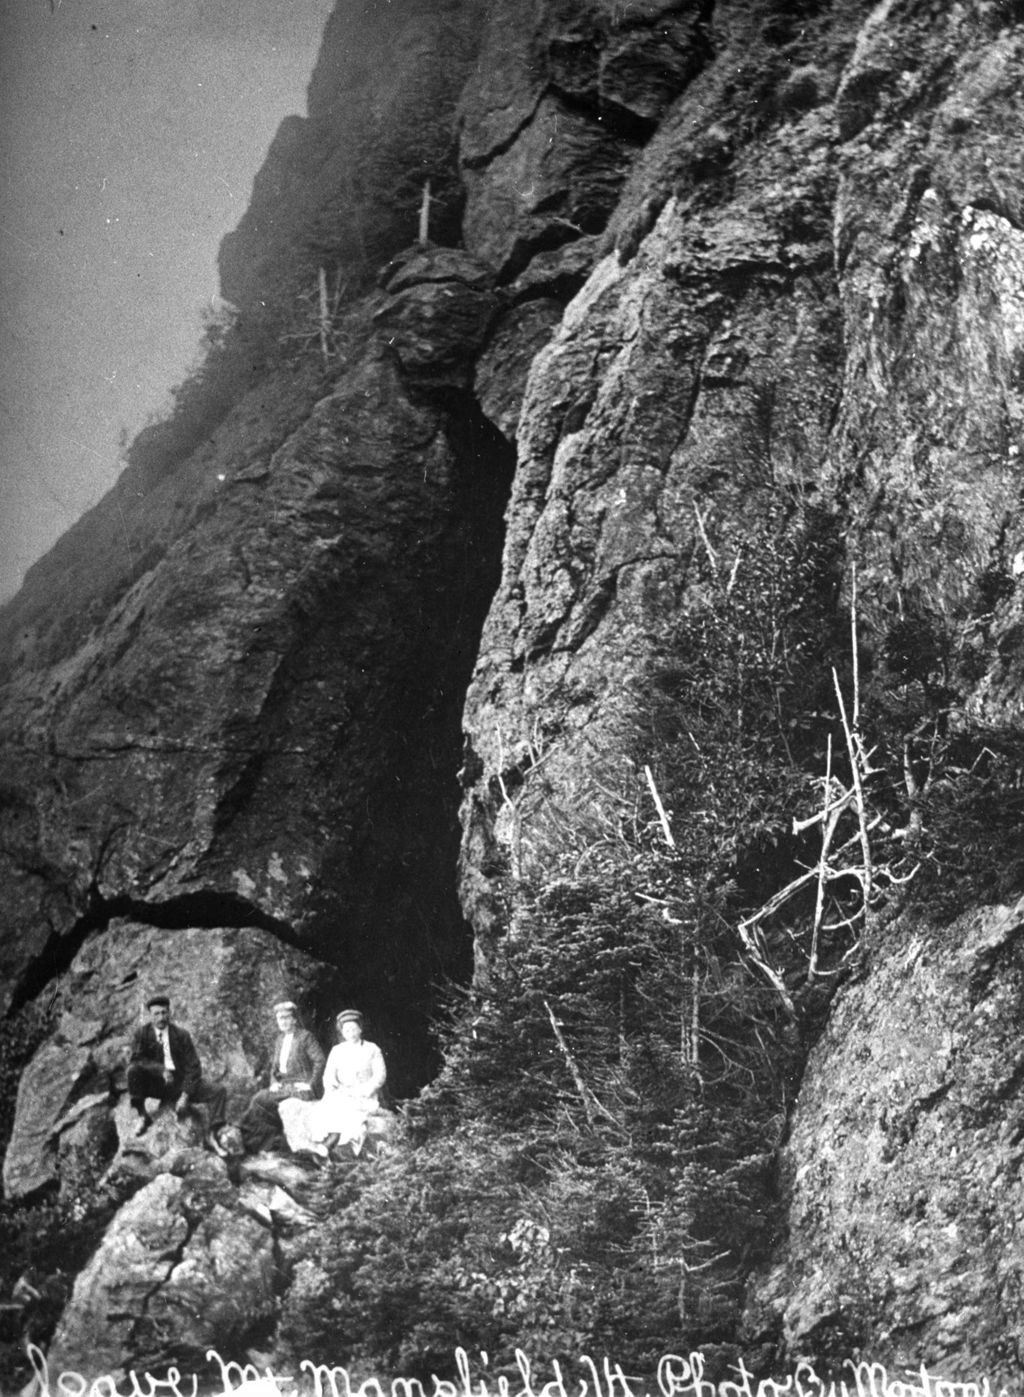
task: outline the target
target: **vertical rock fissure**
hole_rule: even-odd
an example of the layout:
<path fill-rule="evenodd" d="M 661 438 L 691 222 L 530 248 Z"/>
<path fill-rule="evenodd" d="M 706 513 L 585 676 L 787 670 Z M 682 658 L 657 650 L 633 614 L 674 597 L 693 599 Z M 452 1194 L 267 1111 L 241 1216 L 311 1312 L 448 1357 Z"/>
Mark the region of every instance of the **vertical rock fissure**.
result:
<path fill-rule="evenodd" d="M 437 387 L 421 397 L 443 415 L 444 435 L 454 462 L 447 520 L 440 545 L 440 575 L 427 580 L 432 592 L 403 660 L 404 692 L 392 718 L 395 728 L 390 790 L 375 790 L 366 817 L 371 829 L 388 828 L 392 874 L 400 886 L 388 889 L 380 906 L 381 922 L 373 923 L 374 887 L 381 886 L 381 872 L 361 862 L 367 883 L 365 925 L 350 925 L 325 956 L 338 966 L 352 998 L 372 1014 L 394 1046 L 389 1071 L 396 1095 L 407 1095 L 427 1082 L 439 1066 L 432 1031 L 441 1000 L 453 983 L 467 982 L 472 972 L 473 934 L 463 917 L 458 897 L 459 795 L 457 776 L 462 754 L 462 709 L 487 612 L 499 578 L 504 534 L 503 518 L 514 466 L 514 449 L 485 417 L 471 392 Z"/>

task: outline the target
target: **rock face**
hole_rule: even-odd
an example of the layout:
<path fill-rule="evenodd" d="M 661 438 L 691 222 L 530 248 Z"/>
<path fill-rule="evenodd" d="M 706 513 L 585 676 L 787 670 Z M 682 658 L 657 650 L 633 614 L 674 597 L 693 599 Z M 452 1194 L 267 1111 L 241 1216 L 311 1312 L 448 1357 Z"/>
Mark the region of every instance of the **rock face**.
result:
<path fill-rule="evenodd" d="M 835 191 L 831 126 L 820 112 L 786 123 L 773 141 L 731 154 L 714 203 L 684 164 L 697 122 L 733 99 L 724 60 L 677 103 L 645 156 L 645 178 L 616 214 L 621 241 L 646 219 L 647 233 L 629 261 L 610 253 L 598 265 L 534 364 L 518 430 L 519 453 L 501 584 L 489 616 L 467 706 L 467 730 L 480 766 L 464 805 L 463 897 L 478 934 L 499 928 L 514 827 L 518 873 L 538 872 L 557 847 L 557 811 L 587 800 L 585 772 L 615 792 L 631 781 L 623 763 L 647 667 L 664 653 L 703 548 L 698 518 L 729 520 L 739 534 L 755 525 L 775 487 L 801 490 L 826 456 L 840 391 L 841 292 L 832 275 L 831 204 Z M 547 794 L 534 803 L 525 789 L 515 809 L 500 796 L 500 781 L 518 786 L 542 757 Z M 758 26 L 740 10 L 734 17 L 736 44 L 755 45 Z M 793 208 L 803 208 L 805 242 L 792 245 Z M 651 208 L 649 190 L 672 183 L 677 193 Z M 771 394 L 771 422 L 765 427 L 764 395 Z"/>
<path fill-rule="evenodd" d="M 1019 590 L 1021 452 L 1020 145 L 999 138 L 991 113 L 1004 99 L 1015 123 L 1024 55 L 1019 30 L 982 7 L 926 16 L 909 6 L 837 7 L 809 23 L 736 5 L 715 8 L 720 48 L 666 115 L 625 179 L 601 259 L 532 368 L 518 426 L 519 451 L 501 583 L 488 619 L 465 713 L 469 742 L 460 887 L 485 971 L 489 948 L 507 931 L 514 883 L 564 867 L 566 828 L 638 797 L 637 724 L 651 673 L 670 656 L 674 629 L 709 548 L 717 544 L 738 567 L 775 499 L 813 499 L 847 520 L 847 566 L 857 566 L 861 626 L 881 649 L 895 610 L 973 639 L 976 687 L 967 704 L 1006 734 L 1020 721 Z M 1016 915 L 987 911 L 952 931 L 900 922 L 872 950 L 866 981 L 839 995 L 828 1033 L 810 1065 L 787 1154 L 789 1240 L 769 1278 L 752 1293 L 750 1339 L 781 1338 L 783 1353 L 869 1351 L 898 1362 L 1019 1379 L 1016 1152 L 1017 1056 L 1001 1025 L 1017 1021 Z"/>
<path fill-rule="evenodd" d="M 3 955 L 9 993 L 45 974 L 104 913 L 125 912 L 166 925 L 254 924 L 275 928 L 346 970 L 347 998 L 372 1002 L 413 1030 L 406 1047 L 394 1043 L 398 1072 L 422 1073 L 416 1027 L 430 982 L 466 958 L 449 877 L 457 846 L 454 779 L 442 797 L 452 815 L 437 829 L 433 772 L 457 761 L 457 712 L 495 553 L 493 540 L 506 485 L 504 441 L 470 405 L 428 400 L 425 386 L 456 392 L 493 309 L 488 292 L 469 286 L 446 265 L 442 275 L 410 271 L 395 296 L 373 298 L 367 312 L 381 320 L 365 351 L 269 461 L 235 458 L 201 485 L 205 503 L 156 568 L 126 593 L 99 629 L 53 669 L 21 674 L 7 689 L 7 794 L 12 833 L 4 848 L 12 886 Z M 432 322 L 462 306 L 443 338 L 428 339 Z"/>
<path fill-rule="evenodd" d="M 569 4 L 562 0 L 542 0 L 533 7 L 497 0 L 489 6 L 478 59 L 462 98 L 463 127 L 461 152 L 467 201 L 463 225 L 466 247 L 491 261 L 505 279 L 521 270 L 536 254 L 604 229 L 635 155 L 664 112 L 706 60 L 708 48 L 701 9 L 656 2 L 618 4 L 600 0 Z"/>
<path fill-rule="evenodd" d="M 253 1091 L 274 1023 L 272 1006 L 284 996 L 309 1006 L 317 989 L 317 962 L 256 929 L 182 929 L 172 933 L 121 920 L 88 939 L 51 992 L 58 1019 L 56 1032 L 42 1044 L 21 1077 L 12 1136 L 3 1163 L 4 1195 L 17 1200 L 73 1173 L 76 1184 L 100 1177 L 114 1151 L 113 1109 L 118 1099 L 124 1104 L 126 1062 L 132 1034 L 145 1017 L 144 1000 L 158 989 L 173 996 L 173 1017 L 192 1034 L 207 1080 L 227 1087 L 230 1116 L 238 1114 Z M 153 1159 L 155 1136 L 131 1147 Z M 168 1150 L 179 1146 L 177 1137 L 166 1142 Z"/>
<path fill-rule="evenodd" d="M 948 927 L 902 925 L 890 949 L 881 948 L 873 972 L 845 994 L 809 1064 L 782 1164 L 789 1203 L 789 1240 L 782 1262 L 754 1288 L 754 1311 L 779 1313 L 790 1351 L 861 1350 L 896 1368 L 916 1366 L 925 1352 L 935 1369 L 960 1378 L 995 1369 L 1011 1387 L 1024 1359 L 1022 1316 L 1021 1162 L 1024 1157 L 1024 1107 L 1018 1089 L 1024 1063 L 1017 1032 L 1024 993 L 1024 905 L 974 913 Z"/>
<path fill-rule="evenodd" d="M 284 964 L 307 987 L 313 961 L 287 958 L 284 942 L 340 972 L 330 991 L 371 1007 L 399 1084 L 411 1089 L 427 1076 L 424 1024 L 444 976 L 468 974 L 472 933 L 480 975 L 509 924 L 515 884 L 559 869 L 568 826 L 638 797 L 638 718 L 705 566 L 745 568 L 773 511 L 812 508 L 843 525 L 842 571 L 857 589 L 864 652 L 892 656 L 898 637 L 958 637 L 962 717 L 1020 736 L 1024 261 L 1021 16 L 1013 3 L 666 4 L 656 0 L 339 4 L 310 89 L 310 113 L 283 126 L 244 220 L 221 253 L 223 292 L 244 310 L 296 298 L 318 272 L 352 274 L 327 365 L 276 366 L 239 396 L 208 442 L 157 477 L 137 468 L 33 573 L 0 622 L 12 659 L 1 692 L 0 861 L 6 888 L 0 967 L 14 1006 L 58 986 L 61 1026 L 28 1067 L 4 1184 L 16 1196 L 56 1181 L 73 1150 L 109 1157 L 111 1079 L 147 973 L 161 964 L 205 1008 L 185 1018 L 240 1091 L 250 1072 L 249 1038 Z M 861 1343 L 895 1364 L 941 1363 L 945 1372 L 1020 1374 L 1018 1184 L 1019 905 L 975 912 L 953 925 L 907 915 L 872 941 L 860 977 L 841 987 L 799 1093 L 785 1156 L 777 1251 L 752 1280 L 745 1329 L 784 1360 Z M 54 1352 L 82 1354 L 91 1326 L 108 1361 L 166 1362 L 210 1343 L 206 1314 L 242 1350 L 272 1322 L 274 1284 L 266 1225 L 305 1223 L 267 1178 L 234 1192 L 185 1142 L 174 1170 L 162 1152 L 77 1287 Z M 410 249 L 426 178 L 436 202 L 427 240 Z M 459 717 L 464 801 L 456 906 Z M 937 642 L 931 659 L 949 685 L 950 657 Z M 82 604 L 58 619 L 56 597 L 70 593 Z"/>
<path fill-rule="evenodd" d="M 175 1363 L 184 1371 L 204 1371 L 206 1350 L 216 1347 L 235 1352 L 266 1330 L 274 1312 L 275 1272 L 272 1230 L 245 1211 L 220 1161 L 196 1151 L 179 1174 L 161 1174 L 144 1187 L 120 1211 L 91 1262 L 80 1275 L 47 1357 L 52 1371 L 81 1370 L 119 1374 L 129 1365 L 156 1373 Z"/>

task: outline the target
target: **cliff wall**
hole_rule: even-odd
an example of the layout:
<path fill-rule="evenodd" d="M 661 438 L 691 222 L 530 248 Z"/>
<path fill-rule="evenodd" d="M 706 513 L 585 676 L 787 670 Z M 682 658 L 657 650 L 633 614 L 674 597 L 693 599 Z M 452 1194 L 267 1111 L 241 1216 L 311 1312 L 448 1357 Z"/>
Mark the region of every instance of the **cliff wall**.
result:
<path fill-rule="evenodd" d="M 501 583 L 486 625 L 465 715 L 474 761 L 463 808 L 462 893 L 485 954 L 515 921 L 515 881 L 563 876 L 614 831 L 622 809 L 644 798 L 642 733 L 660 677 L 679 660 L 679 617 L 697 604 L 708 565 L 755 573 L 780 519 L 823 507 L 842 534 L 846 604 L 856 576 L 860 661 L 881 671 L 897 650 L 917 649 L 918 668 L 887 673 L 917 723 L 910 687 L 942 684 L 944 719 L 963 729 L 972 714 L 1003 740 L 1020 721 L 1015 681 L 1020 549 L 1021 177 L 1019 149 L 999 136 L 1019 120 L 1020 34 L 1006 11 L 889 4 L 869 9 L 717 6 L 708 20 L 715 50 L 632 164 L 591 276 L 534 362 L 523 408 Z M 783 1327 L 788 1353 L 862 1350 L 909 1365 L 938 1361 L 965 1375 L 985 1363 L 1013 1376 L 1022 1358 L 1016 1267 L 1018 1052 L 991 1036 L 1019 1015 L 1015 913 L 999 908 L 948 928 L 938 907 L 924 929 L 897 921 L 872 945 L 856 989 L 839 990 L 826 1035 L 808 1064 L 786 1153 L 787 1242 L 745 1321 L 750 1341 Z M 1003 827 L 1002 853 L 979 879 L 966 849 L 938 854 L 963 906 L 1019 892 L 1018 831 Z M 801 869 L 779 845 L 766 853 L 750 830 L 743 876 L 767 894 Z M 707 819 L 708 784 L 724 777 L 711 760 L 698 784 L 674 790 L 676 837 Z M 984 989 L 972 989 L 972 955 L 991 968 Z M 1001 953 L 971 951 L 997 929 Z"/>
<path fill-rule="evenodd" d="M 449 872 L 457 851 L 458 715 L 495 569 L 511 464 L 508 444 L 483 416 L 468 390 L 472 360 L 496 309 L 490 270 L 463 254 L 439 252 L 402 262 L 385 288 L 366 291 L 337 314 L 329 366 L 293 355 L 285 333 L 268 367 L 246 383 L 208 442 L 180 459 L 135 460 L 112 493 L 35 569 L 4 618 L 8 654 L 19 654 L 5 686 L 4 855 L 10 891 L 1 954 L 6 1001 L 20 1004 L 68 964 L 83 937 L 120 913 L 167 926 L 259 925 L 341 967 L 350 998 L 372 993 L 404 1078 L 423 1081 L 426 1019 L 438 982 L 464 974 L 470 957 Z M 393 160 L 416 123 L 416 158 L 428 147 L 408 84 L 452 83 L 459 70 L 435 6 L 397 8 L 383 29 L 371 7 L 345 7 L 328 29 L 304 137 L 289 147 L 288 169 L 310 192 L 311 208 L 298 207 L 291 185 L 259 177 L 249 219 L 225 246 L 225 285 L 239 301 L 286 298 L 327 253 L 317 232 L 350 185 L 352 152 Z M 453 115 L 431 113 L 434 159 L 451 152 Z M 351 78 L 355 53 L 374 92 L 373 133 L 351 129 L 367 117 L 366 90 Z M 370 240 L 378 271 L 395 249 L 394 233 L 382 228 Z M 418 189 L 404 207 L 406 242 L 415 229 Z"/>
<path fill-rule="evenodd" d="M 756 979 L 786 1009 L 792 1070 L 777 1103 L 783 1134 L 764 1246 L 729 1264 L 747 1290 L 716 1339 L 781 1362 L 865 1350 L 888 1362 L 1019 1381 L 1024 1359 L 1019 1303 L 1018 1052 L 1007 1026 L 1020 1018 L 1021 436 L 1024 348 L 1023 14 L 1006 3 L 562 3 L 340 4 L 328 27 L 305 118 L 286 123 L 220 261 L 225 293 L 242 309 L 295 295 L 318 267 L 351 277 L 333 323 L 334 359 L 271 370 L 248 386 L 208 442 L 154 481 L 134 472 L 34 571 L 1 620 L 20 656 L 3 687 L 6 922 L 0 949 L 14 1008 L 76 984 L 75 955 L 100 945 L 113 918 L 193 932 L 255 927 L 332 971 L 307 1008 L 342 992 L 371 1009 L 407 1090 L 430 1074 L 424 1027 L 444 976 L 487 978 L 528 922 L 526 893 L 611 862 L 628 820 L 719 870 L 732 976 Z M 819 857 L 795 829 L 844 739 L 837 690 L 867 712 L 843 779 L 864 772 L 874 861 L 847 862 L 819 975 L 807 949 L 814 908 L 794 901 L 783 925 L 758 912 Z M 668 917 L 694 918 L 698 893 L 679 876 L 647 892 Z M 406 252 L 425 179 L 439 202 L 430 242 Z M 755 669 L 767 704 L 743 748 L 744 683 Z M 679 1301 L 682 1331 L 700 1343 L 700 1322 Z M 31 1146 L 55 1164 L 60 1130 Z"/>

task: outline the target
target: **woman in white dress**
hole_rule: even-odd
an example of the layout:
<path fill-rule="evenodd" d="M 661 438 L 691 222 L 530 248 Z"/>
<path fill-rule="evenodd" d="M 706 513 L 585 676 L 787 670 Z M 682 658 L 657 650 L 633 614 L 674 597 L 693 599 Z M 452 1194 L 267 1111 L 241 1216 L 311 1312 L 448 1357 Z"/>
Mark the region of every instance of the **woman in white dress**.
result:
<path fill-rule="evenodd" d="M 386 1068 L 380 1048 L 375 1044 L 364 1040 L 362 1015 L 356 1010 L 345 1010 L 336 1017 L 336 1024 L 340 1040 L 328 1055 L 323 1078 L 323 1097 L 311 1107 L 311 1137 L 316 1143 L 316 1151 L 325 1157 L 336 1144 L 350 1142 L 355 1153 L 359 1152 L 365 1139 L 367 1119 L 379 1109 L 379 1093 L 386 1080 Z"/>

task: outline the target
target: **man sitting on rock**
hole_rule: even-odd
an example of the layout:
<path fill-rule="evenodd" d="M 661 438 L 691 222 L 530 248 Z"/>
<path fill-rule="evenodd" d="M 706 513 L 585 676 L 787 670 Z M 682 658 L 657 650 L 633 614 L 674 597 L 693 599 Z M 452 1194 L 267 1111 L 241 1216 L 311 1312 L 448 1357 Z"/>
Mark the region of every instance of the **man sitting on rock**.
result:
<path fill-rule="evenodd" d="M 127 1081 L 130 1104 L 138 1116 L 135 1136 L 143 1135 L 152 1123 L 145 1106 L 147 1097 L 174 1102 L 179 1119 L 187 1114 L 193 1104 L 207 1104 L 209 1109 L 208 1136 L 215 1138 L 226 1117 L 226 1092 L 224 1087 L 204 1081 L 198 1053 L 188 1032 L 170 1021 L 170 1000 L 165 994 L 155 994 L 146 1002 L 150 1021 L 137 1029 L 132 1042 L 127 1073 Z"/>
<path fill-rule="evenodd" d="M 273 1006 L 278 1031 L 271 1047 L 268 1085 L 254 1095 L 238 1124 L 247 1153 L 254 1153 L 273 1147 L 281 1136 L 280 1103 L 290 1098 L 312 1100 L 319 1090 L 325 1063 L 325 1055 L 311 1032 L 298 1026 L 297 1005 L 288 999 Z"/>

